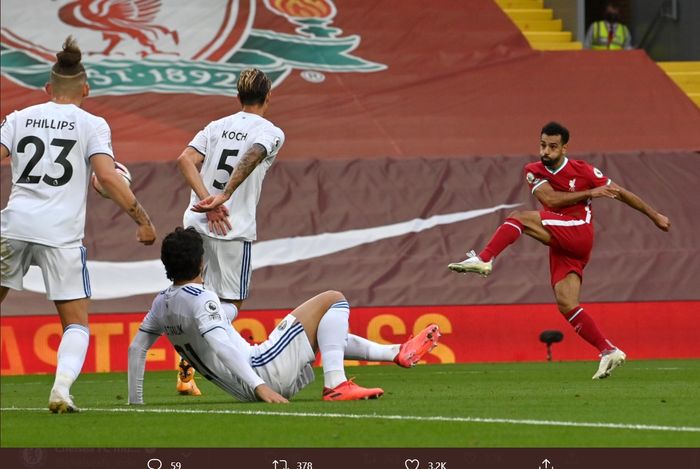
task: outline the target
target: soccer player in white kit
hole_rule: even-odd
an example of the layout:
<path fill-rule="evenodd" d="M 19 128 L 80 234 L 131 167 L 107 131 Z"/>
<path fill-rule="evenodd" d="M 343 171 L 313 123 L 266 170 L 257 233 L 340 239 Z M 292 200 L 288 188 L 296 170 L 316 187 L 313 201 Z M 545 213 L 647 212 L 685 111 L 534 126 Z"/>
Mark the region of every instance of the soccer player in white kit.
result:
<path fill-rule="evenodd" d="M 432 324 L 403 344 L 379 344 L 348 333 L 350 307 L 344 296 L 336 291 L 327 291 L 312 298 L 295 309 L 280 322 L 265 342 L 254 346 L 247 343 L 231 325 L 232 318 L 222 307 L 218 296 L 203 286 L 201 273 L 204 248 L 201 235 L 191 227 L 184 229 L 179 227 L 163 239 L 161 256 L 167 275 L 174 283 L 157 296 L 129 348 L 128 384 L 130 404 L 143 404 L 143 381 L 147 352 L 163 333 L 176 349 L 199 373 L 225 391 L 242 401 L 263 401 L 273 403 L 284 403 L 314 379 L 312 367 L 316 351 L 320 351 L 323 361 L 324 381 L 323 400 L 327 401 L 378 398 L 384 393 L 381 388 L 363 388 L 345 377 L 343 359 L 393 361 L 403 367 L 410 368 L 437 345 L 440 335 L 438 325 Z"/>
<path fill-rule="evenodd" d="M 270 104 L 271 80 L 259 69 L 247 69 L 241 73 L 237 83 L 237 96 L 242 107 L 241 111 L 210 123 L 196 135 L 178 158 L 178 167 L 192 190 L 190 202 L 184 214 L 183 226 L 193 226 L 204 238 L 204 283 L 207 289 L 217 294 L 228 314 L 240 310 L 244 300 L 248 297 L 251 277 L 251 246 L 256 237 L 256 209 L 260 196 L 263 180 L 284 142 L 284 132 L 263 117 Z M 178 392 L 200 395 L 188 366 L 181 361 L 177 386 Z M 216 206 L 203 206 L 203 202 L 210 202 L 215 199 Z"/>
<path fill-rule="evenodd" d="M 49 409 L 55 413 L 74 412 L 78 410 L 70 395 L 70 387 L 80 373 L 89 344 L 88 311 L 90 284 L 86 263 L 86 251 L 83 244 L 87 193 L 91 170 L 113 201 L 131 216 L 138 225 L 137 240 L 147 245 L 153 244 L 157 234 L 148 216 L 120 175 L 116 172 L 109 127 L 103 118 L 90 114 L 80 108 L 89 91 L 85 69 L 81 63 L 81 51 L 69 35 L 51 70 L 49 82 L 45 85 L 51 101 L 13 112 L 2 123 L 0 142 L 0 157 L 12 157 L 12 188 L 7 206 L 2 211 L 0 246 L 1 284 L 0 301 L 4 301 L 9 289 L 22 290 L 24 276 L 31 265 L 38 265 L 42 270 L 48 298 L 54 301 L 63 327 L 63 334 L 59 345 L 55 381 L 49 397 Z"/>

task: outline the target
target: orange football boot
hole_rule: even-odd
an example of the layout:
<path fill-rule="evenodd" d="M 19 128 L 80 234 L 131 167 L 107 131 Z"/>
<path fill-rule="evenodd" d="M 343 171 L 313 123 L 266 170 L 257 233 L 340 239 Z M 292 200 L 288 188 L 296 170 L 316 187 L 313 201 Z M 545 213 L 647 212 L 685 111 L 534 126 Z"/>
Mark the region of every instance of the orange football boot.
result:
<path fill-rule="evenodd" d="M 176 389 L 179 394 L 184 395 L 200 396 L 201 392 L 197 386 L 194 379 L 195 369 L 184 359 L 181 360 L 178 366 L 177 380 Z"/>
<path fill-rule="evenodd" d="M 401 345 L 399 352 L 394 359 L 395 363 L 402 367 L 409 368 L 415 366 L 424 355 L 436 347 L 441 336 L 438 325 L 436 324 L 431 324 L 420 332 L 417 336 L 409 338 L 409 340 Z"/>
<path fill-rule="evenodd" d="M 357 400 L 376 399 L 383 395 L 384 391 L 380 388 L 364 388 L 354 383 L 352 378 L 331 389 L 331 388 L 324 387 L 322 398 L 325 401 L 338 401 Z"/>

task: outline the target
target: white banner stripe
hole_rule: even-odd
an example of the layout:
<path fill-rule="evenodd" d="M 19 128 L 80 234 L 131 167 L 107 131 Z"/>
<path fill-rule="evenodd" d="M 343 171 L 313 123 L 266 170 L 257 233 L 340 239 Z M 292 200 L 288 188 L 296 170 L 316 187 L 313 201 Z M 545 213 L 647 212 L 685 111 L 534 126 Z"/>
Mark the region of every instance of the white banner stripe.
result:
<path fill-rule="evenodd" d="M 598 428 L 648 431 L 685 432 L 700 433 L 700 427 L 655 425 L 595 422 L 582 422 L 547 420 L 469 417 L 426 416 L 410 415 L 354 414 L 330 413 L 289 412 L 248 410 L 208 410 L 171 408 L 151 408 L 122 407 L 118 408 L 80 408 L 84 412 L 162 414 L 237 415 L 313 418 L 336 418 L 378 420 L 451 422 L 458 423 L 480 423 L 566 427 Z M 0 409 L 1 412 L 12 412 L 25 411 L 48 412 L 48 408 L 25 408 L 9 407 Z"/>
<path fill-rule="evenodd" d="M 253 242 L 248 258 L 252 259 L 250 269 L 255 270 L 264 267 L 282 265 L 324 256 L 363 245 L 412 233 L 417 233 L 437 227 L 474 219 L 505 209 L 511 209 L 522 204 L 502 204 L 491 207 L 433 216 L 427 218 L 417 218 L 398 223 L 331 233 L 326 233 Z M 124 262 L 86 261 L 92 283 L 92 299 L 96 300 L 128 297 L 143 294 L 154 294 L 168 287 L 171 282 L 166 278 L 164 266 L 159 258 L 154 260 Z M 24 289 L 35 292 L 46 293 L 42 272 L 37 266 L 31 266 L 23 279 Z"/>

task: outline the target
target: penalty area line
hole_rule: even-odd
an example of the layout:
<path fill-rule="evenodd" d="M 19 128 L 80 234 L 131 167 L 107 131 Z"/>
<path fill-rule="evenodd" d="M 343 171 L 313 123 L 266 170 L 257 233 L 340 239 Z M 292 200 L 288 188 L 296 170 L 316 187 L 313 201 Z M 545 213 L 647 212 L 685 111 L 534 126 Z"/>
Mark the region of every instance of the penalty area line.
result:
<path fill-rule="evenodd" d="M 700 427 L 678 426 L 593 422 L 582 422 L 547 420 L 468 417 L 398 415 L 329 413 L 295 412 L 265 411 L 253 410 L 246 411 L 242 410 L 187 409 L 121 407 L 119 408 L 81 408 L 81 412 L 126 413 L 157 414 L 183 414 L 264 416 L 310 418 L 340 418 L 360 420 L 416 421 L 425 422 L 473 423 L 492 424 L 529 425 L 536 426 L 569 427 L 615 429 L 645 431 L 680 432 L 700 432 Z M 46 412 L 47 408 L 30 408 L 7 407 L 0 408 L 0 412 L 37 411 Z"/>

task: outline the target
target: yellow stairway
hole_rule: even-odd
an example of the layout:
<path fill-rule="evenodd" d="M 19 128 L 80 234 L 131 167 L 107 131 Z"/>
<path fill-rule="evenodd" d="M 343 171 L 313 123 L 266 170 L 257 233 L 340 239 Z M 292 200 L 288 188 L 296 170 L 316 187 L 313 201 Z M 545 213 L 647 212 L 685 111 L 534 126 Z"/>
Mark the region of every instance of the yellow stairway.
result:
<path fill-rule="evenodd" d="M 700 107 L 700 61 L 688 62 L 659 62 L 658 64 L 669 76 L 688 96 L 696 105 Z"/>
<path fill-rule="evenodd" d="M 518 27 L 534 49 L 543 50 L 582 50 L 582 43 L 572 40 L 572 33 L 568 31 L 563 31 L 562 20 L 554 18 L 553 10 L 544 8 L 543 0 L 496 0 L 497 3 Z"/>

